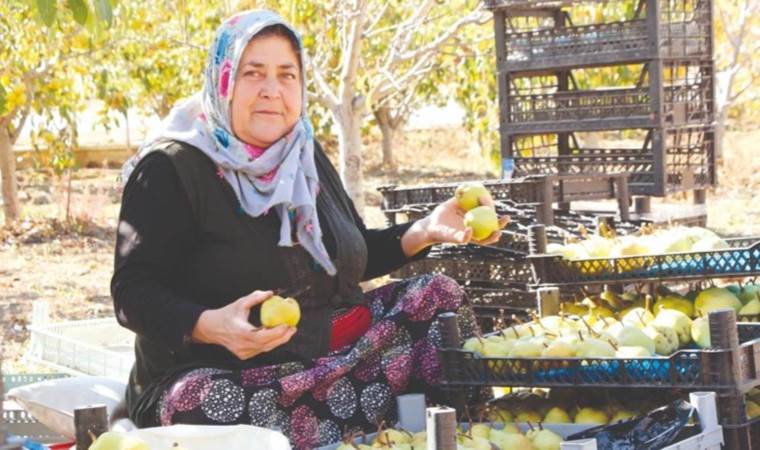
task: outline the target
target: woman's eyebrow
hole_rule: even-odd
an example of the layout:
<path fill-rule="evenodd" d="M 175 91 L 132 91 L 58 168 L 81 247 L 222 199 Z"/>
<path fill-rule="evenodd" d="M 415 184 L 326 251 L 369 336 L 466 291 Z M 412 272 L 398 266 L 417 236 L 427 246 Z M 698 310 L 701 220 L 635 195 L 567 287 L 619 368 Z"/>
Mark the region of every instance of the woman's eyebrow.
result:
<path fill-rule="evenodd" d="M 241 67 L 251 66 L 255 68 L 262 68 L 266 67 L 266 64 L 260 62 L 254 61 L 249 61 L 242 65 L 244 66 Z M 281 64 L 277 66 L 280 69 L 296 69 L 297 67 L 295 64 L 291 63 L 284 63 L 286 64 Z"/>

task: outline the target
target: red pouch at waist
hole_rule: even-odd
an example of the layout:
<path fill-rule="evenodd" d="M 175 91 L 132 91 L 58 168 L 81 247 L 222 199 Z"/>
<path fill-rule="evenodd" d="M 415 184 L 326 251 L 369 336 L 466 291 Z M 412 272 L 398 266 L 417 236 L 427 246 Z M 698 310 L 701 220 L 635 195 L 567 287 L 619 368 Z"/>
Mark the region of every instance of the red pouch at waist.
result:
<path fill-rule="evenodd" d="M 371 314 L 368 306 L 358 305 L 346 311 L 341 312 L 335 315 L 332 320 L 332 331 L 330 345 L 330 351 L 334 351 L 357 341 L 371 326 Z"/>

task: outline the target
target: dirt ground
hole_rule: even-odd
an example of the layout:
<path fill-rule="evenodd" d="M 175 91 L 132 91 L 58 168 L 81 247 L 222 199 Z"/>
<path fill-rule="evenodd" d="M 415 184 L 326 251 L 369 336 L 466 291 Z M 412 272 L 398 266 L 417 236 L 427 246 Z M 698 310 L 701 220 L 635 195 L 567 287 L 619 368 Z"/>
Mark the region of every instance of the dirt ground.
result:
<path fill-rule="evenodd" d="M 77 171 L 72 182 L 73 195 L 68 205 L 70 216 L 76 218 L 67 224 L 63 219 L 67 205 L 61 184 L 47 174 L 25 169 L 20 175 L 20 188 L 25 218 L 12 228 L 0 229 L 0 330 L 4 355 L 3 369 L 6 373 L 49 372 L 49 368 L 22 359 L 29 343 L 28 325 L 31 319 L 32 303 L 38 300 L 48 301 L 52 321 L 105 317 L 112 314 L 109 285 L 113 261 L 114 232 L 121 200 L 117 169 L 82 169 Z M 410 132 L 396 144 L 397 170 L 388 172 L 381 167 L 379 141 L 365 142 L 365 197 L 367 205 L 365 220 L 370 226 L 383 226 L 384 218 L 379 209 L 381 196 L 375 189 L 384 184 L 411 185 L 489 177 L 488 162 L 460 129 L 439 129 Z M 760 204 L 754 196 L 760 191 L 760 158 L 756 153 L 756 144 L 760 138 L 760 131 L 729 134 L 726 139 L 726 155 L 719 173 L 719 187 L 708 193 L 709 226 L 724 232 L 760 236 Z"/>

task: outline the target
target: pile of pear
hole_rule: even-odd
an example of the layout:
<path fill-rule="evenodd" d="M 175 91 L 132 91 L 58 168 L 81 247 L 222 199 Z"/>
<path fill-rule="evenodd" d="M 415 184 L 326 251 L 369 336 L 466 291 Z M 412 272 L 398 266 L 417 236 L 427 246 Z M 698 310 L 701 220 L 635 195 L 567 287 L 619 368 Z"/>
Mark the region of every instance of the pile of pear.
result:
<path fill-rule="evenodd" d="M 554 432 L 545 428 L 540 423 L 537 427 L 530 426 L 530 430 L 523 434 L 514 423 L 481 423 L 473 424 L 467 431 L 459 430 L 457 440 L 457 449 L 490 450 L 494 448 L 501 450 L 559 450 L 563 440 L 561 436 Z"/>
<path fill-rule="evenodd" d="M 582 230 L 583 239 L 563 244 L 555 243 L 548 244 L 546 254 L 557 254 L 568 260 L 579 260 L 595 258 L 614 258 L 649 255 L 656 255 L 685 252 L 699 252 L 724 249 L 730 247 L 726 241 L 710 230 L 700 227 L 690 227 L 680 226 L 663 229 L 656 229 L 650 226 L 643 226 L 636 235 L 616 236 L 614 231 L 602 226 L 595 234 L 591 235 Z M 645 259 L 641 264 L 646 264 Z"/>
<path fill-rule="evenodd" d="M 549 390 L 533 389 L 529 391 L 515 392 L 492 401 L 488 409 L 488 420 L 497 423 L 529 423 L 603 425 L 629 419 L 662 405 L 662 396 L 658 395 L 660 402 L 655 401 L 652 396 L 641 395 L 634 398 L 624 395 L 616 398 L 607 392 L 602 396 L 585 393 L 582 399 L 578 397 L 578 392 L 573 389 L 555 389 Z"/>
<path fill-rule="evenodd" d="M 413 433 L 403 429 L 385 428 L 379 431 L 369 443 L 362 437 L 362 443 L 356 443 L 356 434 L 346 435 L 336 450 L 425 450 L 427 447 L 427 435 L 425 431 Z"/>
<path fill-rule="evenodd" d="M 539 318 L 535 315 L 533 321 L 504 328 L 486 337 L 476 336 L 465 341 L 463 349 L 488 358 L 648 358 L 656 355 L 668 356 L 683 348 L 709 348 L 711 344 L 707 315 L 712 311 L 731 307 L 739 314 L 760 314 L 759 285 L 746 285 L 739 288 L 746 304 L 728 287 L 711 287 L 695 292 L 693 300 L 660 286 L 655 302 L 651 296 L 632 293 L 617 294 L 607 289 L 597 297 L 588 296 L 581 302 L 563 304 L 561 314 Z"/>

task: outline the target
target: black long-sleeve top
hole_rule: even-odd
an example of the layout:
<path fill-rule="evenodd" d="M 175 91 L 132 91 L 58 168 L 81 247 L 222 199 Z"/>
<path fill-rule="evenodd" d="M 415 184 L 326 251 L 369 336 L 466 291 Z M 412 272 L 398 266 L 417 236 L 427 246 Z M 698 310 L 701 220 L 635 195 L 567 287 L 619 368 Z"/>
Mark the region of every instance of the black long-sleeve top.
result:
<path fill-rule="evenodd" d="M 232 190 L 225 180 L 217 176 L 213 162 L 198 150 L 186 144 L 174 143 L 165 149 L 153 152 L 140 161 L 125 187 L 119 219 L 114 271 L 110 286 L 119 323 L 137 333 L 136 363 L 129 381 L 128 402 L 132 418 L 146 425 L 136 412 L 144 392 L 153 390 L 158 380 L 173 373 L 177 368 L 198 365 L 272 364 L 294 358 L 317 357 L 324 353 L 329 339 L 330 313 L 334 307 L 363 301 L 357 282 L 392 272 L 409 261 L 401 249 L 401 237 L 412 223 L 380 229 L 367 229 L 340 183 L 336 171 L 317 144 L 315 155 L 321 188 L 317 205 L 325 246 L 333 259 L 342 247 L 344 264 L 338 264 L 338 277 L 331 277 L 322 271 L 301 247 L 278 247 L 280 220 L 274 212 L 254 219 L 242 212 Z M 291 287 L 307 283 L 313 291 L 300 299 L 305 319 L 291 342 L 282 349 L 242 362 L 221 346 L 191 344 L 188 339 L 201 313 L 207 309 L 222 307 L 253 291 Z M 334 228 L 353 245 L 339 246 Z M 424 257 L 425 250 L 413 258 Z"/>

